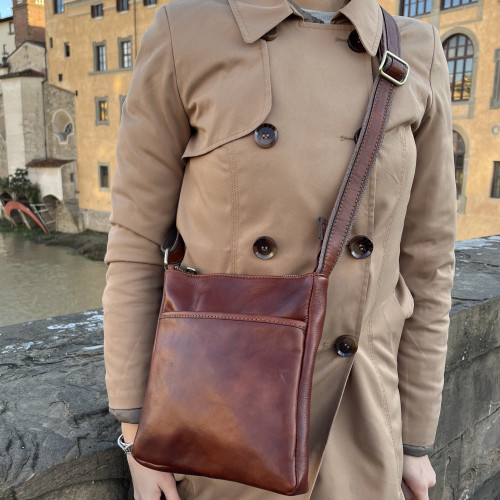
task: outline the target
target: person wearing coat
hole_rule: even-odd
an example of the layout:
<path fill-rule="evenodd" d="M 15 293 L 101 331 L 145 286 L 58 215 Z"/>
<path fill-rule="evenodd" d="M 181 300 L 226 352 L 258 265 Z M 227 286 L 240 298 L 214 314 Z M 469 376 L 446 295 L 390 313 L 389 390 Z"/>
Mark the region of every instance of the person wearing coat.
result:
<path fill-rule="evenodd" d="M 254 275 L 306 274 L 315 268 L 318 246 L 317 217 L 328 219 L 352 153 L 378 67 L 377 51 L 382 33 L 382 12 L 375 0 L 299 0 L 295 3 L 281 0 L 178 0 L 158 9 L 152 27 L 143 35 L 121 121 L 112 191 L 111 227 L 106 257 L 108 282 L 103 296 L 106 376 L 110 410 L 121 423 L 126 443 L 133 441 L 145 391 L 163 286 L 163 257 L 159 247 L 169 229 L 176 225 L 187 245 L 183 264 L 203 273 L 230 273 Z M 326 317 L 314 373 L 311 414 L 309 493 L 296 497 L 305 500 L 379 500 L 426 499 L 434 478 L 427 456 L 432 450 L 440 409 L 454 263 L 456 204 L 448 71 L 437 30 L 415 19 L 396 17 L 401 35 L 402 57 L 412 68 L 407 82 L 396 90 L 382 146 L 352 229 L 350 239 L 330 279 Z M 241 484 L 176 473 L 178 494 L 172 475 L 143 468 L 129 456 L 137 499 L 159 499 L 162 490 L 168 500 L 277 500 L 285 497 Z M 336 338 L 360 334 L 360 341 L 337 414 L 331 404 L 340 395 L 331 390 L 332 382 L 343 373 L 346 358 L 339 355 Z"/>

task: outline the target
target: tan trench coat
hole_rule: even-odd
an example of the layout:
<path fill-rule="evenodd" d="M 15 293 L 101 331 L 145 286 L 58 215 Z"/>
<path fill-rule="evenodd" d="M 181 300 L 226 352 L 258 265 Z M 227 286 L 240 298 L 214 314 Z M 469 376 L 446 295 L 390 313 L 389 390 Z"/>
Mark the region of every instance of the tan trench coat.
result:
<path fill-rule="evenodd" d="M 341 9 L 330 25 L 305 22 L 300 11 L 285 0 L 179 0 L 157 10 L 154 23 L 143 38 L 124 108 L 117 151 L 118 163 L 112 190 L 113 209 L 106 262 L 109 266 L 104 297 L 105 355 L 110 406 L 121 420 L 135 422 L 144 394 L 162 289 L 162 256 L 158 247 L 169 227 L 176 223 L 188 247 L 183 264 L 203 272 L 274 275 L 301 274 L 314 270 L 317 251 L 317 217 L 328 218 L 354 146 L 353 134 L 360 127 L 370 93 L 382 26 L 382 15 L 375 0 L 353 0 L 342 8 L 334 1 L 299 2 L 303 7 Z M 320 500 L 401 499 L 402 443 L 418 447 L 433 445 L 440 407 L 454 261 L 455 195 L 447 66 L 436 29 L 409 18 L 397 18 L 402 38 L 402 56 L 411 66 L 410 79 L 396 91 L 383 145 L 351 235 L 367 235 L 375 244 L 371 256 L 359 260 L 345 250 L 330 280 L 327 315 L 315 371 L 311 420 L 311 492 L 298 498 Z M 245 486 L 199 477 L 188 477 L 179 484 L 183 499 L 210 500 L 272 500 L 284 497 Z M 332 349 L 337 336 L 361 333 L 360 345 L 338 414 L 331 428 L 331 382 L 341 374 L 346 361 Z M 261 148 L 254 138 L 254 130 L 264 122 L 275 125 L 279 139 L 271 148 Z M 253 243 L 263 235 L 276 241 L 276 254 L 267 261 L 254 256 Z M 366 51 L 354 53 L 345 41 L 355 28 Z M 275 26 L 278 34 L 274 41 L 261 38 Z"/>

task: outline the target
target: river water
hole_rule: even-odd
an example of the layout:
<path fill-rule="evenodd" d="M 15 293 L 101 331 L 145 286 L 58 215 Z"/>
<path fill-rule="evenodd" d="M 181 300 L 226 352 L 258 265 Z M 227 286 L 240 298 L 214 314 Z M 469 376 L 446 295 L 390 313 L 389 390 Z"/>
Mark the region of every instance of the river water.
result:
<path fill-rule="evenodd" d="M 101 307 L 101 301 L 105 283 L 106 265 L 102 262 L 92 261 L 80 255 L 72 249 L 35 243 L 18 234 L 0 232 L 0 327 L 59 315 L 68 314 Z"/>

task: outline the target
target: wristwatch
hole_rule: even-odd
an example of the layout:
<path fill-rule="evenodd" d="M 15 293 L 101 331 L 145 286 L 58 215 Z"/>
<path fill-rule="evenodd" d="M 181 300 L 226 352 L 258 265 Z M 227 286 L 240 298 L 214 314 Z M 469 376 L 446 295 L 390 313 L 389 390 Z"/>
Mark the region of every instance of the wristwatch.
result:
<path fill-rule="evenodd" d="M 132 452 L 132 447 L 134 443 L 128 443 L 124 442 L 124 437 L 122 433 L 118 438 L 117 441 L 118 446 L 127 454 L 131 454 Z"/>

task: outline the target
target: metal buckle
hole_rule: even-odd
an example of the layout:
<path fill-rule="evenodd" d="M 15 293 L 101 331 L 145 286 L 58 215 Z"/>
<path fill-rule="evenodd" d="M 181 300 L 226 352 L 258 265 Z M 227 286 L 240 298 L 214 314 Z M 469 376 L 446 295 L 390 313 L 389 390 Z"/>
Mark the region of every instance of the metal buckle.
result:
<path fill-rule="evenodd" d="M 410 67 L 408 63 L 393 53 L 386 50 L 383 55 L 382 60 L 379 67 L 379 72 L 382 77 L 388 80 L 398 86 L 402 86 L 406 81 L 410 72 Z M 397 80 L 385 72 L 383 68 L 388 56 L 389 56 L 403 64 L 407 69 L 405 77 L 402 81 Z"/>
<path fill-rule="evenodd" d="M 170 247 L 167 247 L 164 252 L 164 269 L 167 269 L 169 264 L 169 261 Z"/>

